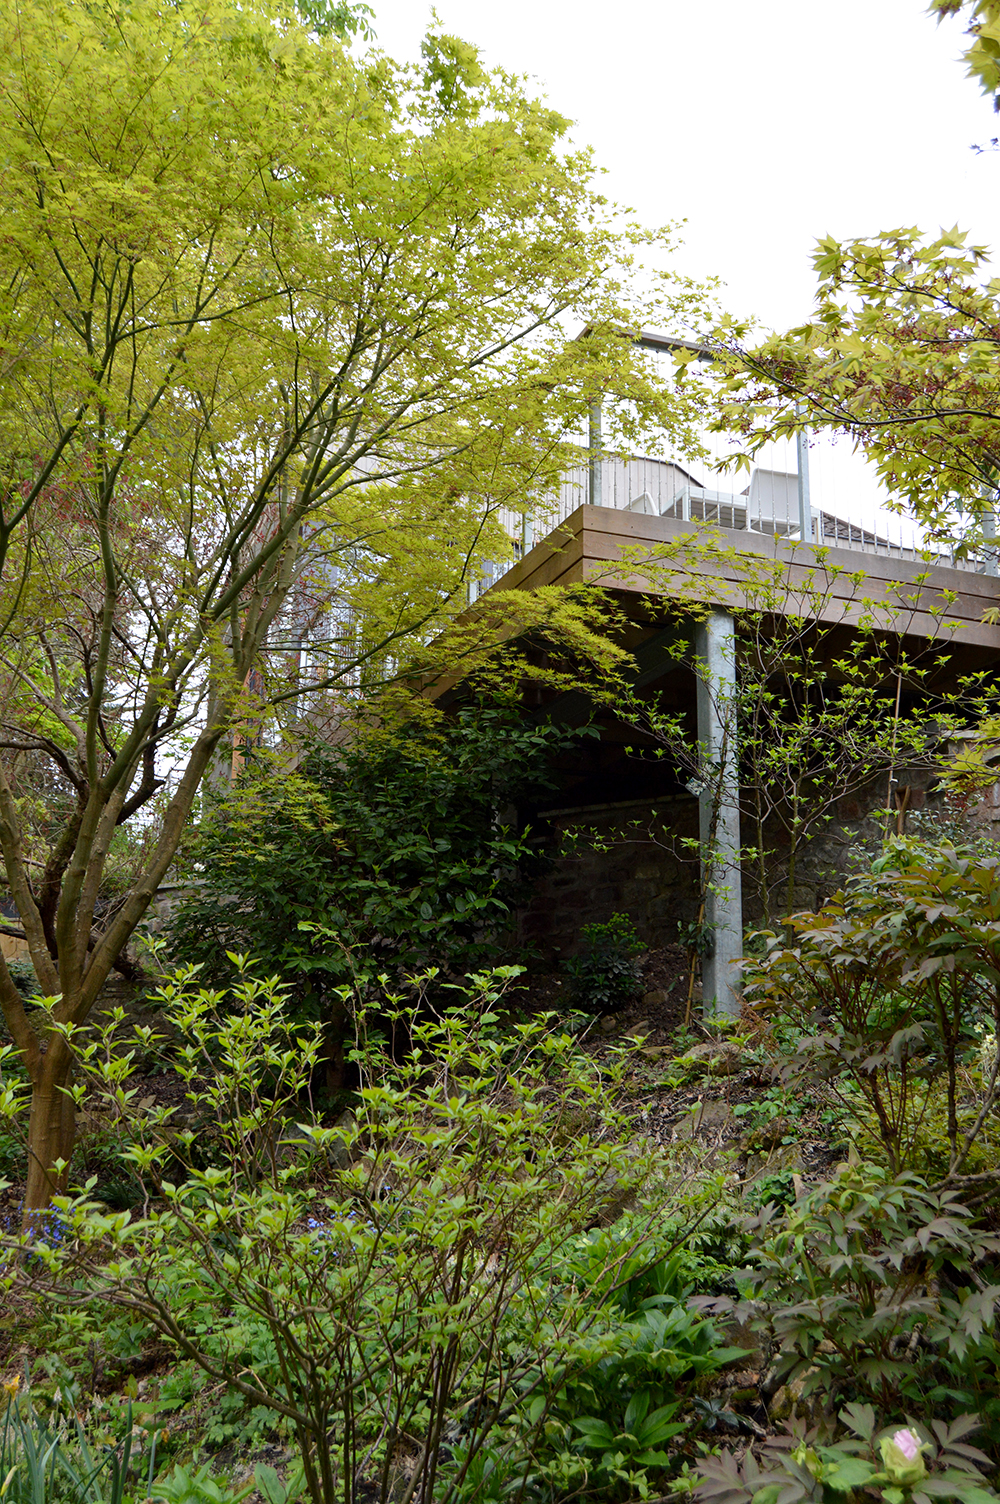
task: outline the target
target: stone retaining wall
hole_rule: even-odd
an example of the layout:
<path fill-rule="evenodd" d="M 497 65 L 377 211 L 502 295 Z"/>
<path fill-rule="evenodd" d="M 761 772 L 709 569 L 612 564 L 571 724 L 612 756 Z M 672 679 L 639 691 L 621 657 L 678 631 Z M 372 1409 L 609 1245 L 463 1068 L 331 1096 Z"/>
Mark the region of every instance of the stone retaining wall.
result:
<path fill-rule="evenodd" d="M 564 850 L 519 917 L 518 940 L 551 962 L 578 949 L 581 927 L 592 922 L 604 923 L 617 912 L 628 914 L 642 940 L 651 947 L 677 943 L 679 925 L 686 926 L 698 920 L 699 858 L 694 843 L 698 835 L 698 808 L 695 798 L 683 796 L 550 811 L 547 815 L 557 847 L 561 843 Z M 874 855 L 882 843 L 883 821 L 871 814 L 885 806 L 886 785 L 882 780 L 839 803 L 829 823 L 799 853 L 791 909 L 799 910 L 819 908 L 842 883 L 849 872 L 849 852 L 864 847 Z M 772 913 L 787 911 L 786 873 L 779 846 L 773 865 Z M 744 920 L 749 927 L 761 921 L 761 904 L 752 880 L 744 882 Z M 914 774 L 907 815 L 920 817 L 928 805 L 926 790 Z M 990 818 L 995 801 L 984 801 L 980 822 L 995 831 Z"/>

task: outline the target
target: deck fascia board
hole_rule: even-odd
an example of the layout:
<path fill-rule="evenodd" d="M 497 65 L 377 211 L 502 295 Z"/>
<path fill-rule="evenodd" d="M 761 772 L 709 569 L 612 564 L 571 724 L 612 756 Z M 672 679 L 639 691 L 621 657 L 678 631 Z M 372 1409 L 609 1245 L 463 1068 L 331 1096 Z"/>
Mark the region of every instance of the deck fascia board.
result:
<path fill-rule="evenodd" d="M 493 589 L 536 589 L 547 585 L 592 582 L 624 595 L 671 595 L 669 590 L 644 578 L 640 570 L 618 573 L 613 567 L 625 550 L 675 543 L 683 537 L 714 536 L 720 547 L 770 568 L 778 566 L 782 583 L 793 600 L 804 599 L 811 576 L 830 599 L 817 620 L 853 626 L 868 615 L 881 630 L 990 649 L 1000 655 L 1000 627 L 982 622 L 983 612 L 1000 604 L 1000 578 L 852 550 L 785 543 L 762 535 L 607 508 L 581 506 L 496 582 Z M 680 590 L 687 585 L 703 603 L 740 607 L 748 604 L 745 577 L 736 563 L 723 560 L 678 560 L 676 574 Z M 848 577 L 860 573 L 866 578 L 856 587 Z M 789 614 L 809 616 L 809 611 L 793 609 Z"/>

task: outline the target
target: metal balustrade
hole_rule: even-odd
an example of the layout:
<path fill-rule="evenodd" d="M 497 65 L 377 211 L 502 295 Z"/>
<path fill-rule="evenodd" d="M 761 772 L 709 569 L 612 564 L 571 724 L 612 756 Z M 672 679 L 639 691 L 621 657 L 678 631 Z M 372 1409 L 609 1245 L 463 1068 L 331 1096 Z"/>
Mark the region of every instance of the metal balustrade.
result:
<path fill-rule="evenodd" d="M 567 470 L 556 493 L 541 499 L 528 517 L 501 508 L 500 520 L 512 541 L 512 559 L 486 562 L 469 591 L 473 600 L 495 583 L 527 550 L 589 500 L 592 485 L 598 485 L 602 506 L 680 520 L 701 522 L 736 532 L 746 531 L 794 541 L 802 538 L 802 508 L 798 472 L 757 467 L 742 490 L 705 487 L 686 467 L 672 460 L 604 455 L 592 466 L 588 460 Z M 994 550 L 949 550 L 923 544 L 914 525 L 888 512 L 854 516 L 850 507 L 808 507 L 804 510 L 812 525 L 809 543 L 983 574 L 997 573 Z"/>

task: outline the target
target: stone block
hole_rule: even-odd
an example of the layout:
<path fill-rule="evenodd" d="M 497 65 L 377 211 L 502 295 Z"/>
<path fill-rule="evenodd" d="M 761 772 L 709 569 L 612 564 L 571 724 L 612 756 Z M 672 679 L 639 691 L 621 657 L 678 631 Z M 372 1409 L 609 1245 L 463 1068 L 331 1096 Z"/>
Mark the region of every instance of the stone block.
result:
<path fill-rule="evenodd" d="M 694 1063 L 713 1076 L 729 1076 L 739 1073 L 743 1066 L 741 1050 L 730 1042 L 709 1042 L 693 1047 L 683 1058 Z"/>
<path fill-rule="evenodd" d="M 673 1135 L 674 1139 L 691 1139 L 706 1133 L 719 1132 L 733 1120 L 733 1111 L 727 1102 L 709 1100 L 700 1102 L 692 1112 L 684 1114 L 674 1126 Z"/>

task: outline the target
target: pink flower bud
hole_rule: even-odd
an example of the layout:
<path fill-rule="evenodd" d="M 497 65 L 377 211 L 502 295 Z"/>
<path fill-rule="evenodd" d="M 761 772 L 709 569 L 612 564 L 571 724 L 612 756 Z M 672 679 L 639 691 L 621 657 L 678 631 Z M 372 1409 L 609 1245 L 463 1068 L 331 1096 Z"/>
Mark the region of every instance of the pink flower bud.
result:
<path fill-rule="evenodd" d="M 921 1445 L 919 1437 L 912 1431 L 908 1429 L 901 1429 L 893 1435 L 892 1440 L 909 1462 L 913 1462 L 920 1453 Z"/>
<path fill-rule="evenodd" d="M 927 1477 L 927 1467 L 923 1454 L 924 1446 L 918 1434 L 907 1428 L 902 1428 L 889 1437 L 885 1437 L 879 1445 L 887 1478 L 893 1486 L 914 1487 Z"/>

